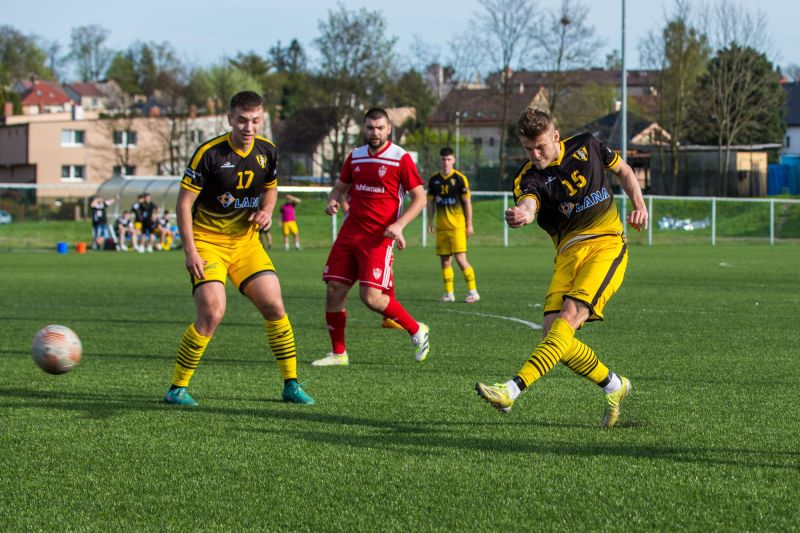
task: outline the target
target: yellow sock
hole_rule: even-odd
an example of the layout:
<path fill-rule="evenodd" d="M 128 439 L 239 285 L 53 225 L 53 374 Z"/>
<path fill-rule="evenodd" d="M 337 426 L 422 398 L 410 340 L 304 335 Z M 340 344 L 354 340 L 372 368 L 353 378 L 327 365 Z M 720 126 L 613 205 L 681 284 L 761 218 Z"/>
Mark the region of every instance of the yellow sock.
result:
<path fill-rule="evenodd" d="M 603 381 L 609 376 L 609 370 L 596 356 L 592 349 L 574 337 L 569 351 L 563 357 L 562 362 L 574 372 L 582 376 L 599 385 Z"/>
<path fill-rule="evenodd" d="M 463 276 L 466 283 L 469 291 L 476 291 L 476 283 L 474 271 L 473 267 L 470 267 L 463 271 Z"/>
<path fill-rule="evenodd" d="M 558 318 L 553 323 L 547 335 L 534 349 L 530 357 L 517 374 L 524 381 L 526 388 L 541 377 L 554 367 L 571 347 L 575 332 L 566 320 Z"/>
<path fill-rule="evenodd" d="M 288 315 L 284 315 L 281 319 L 274 321 L 265 320 L 264 326 L 270 347 L 275 357 L 277 365 L 283 379 L 297 379 L 296 364 L 296 347 L 292 327 L 288 318 Z"/>
<path fill-rule="evenodd" d="M 442 267 L 442 276 L 445 294 L 454 293 L 454 273 L 452 267 Z"/>
<path fill-rule="evenodd" d="M 204 352 L 212 337 L 200 335 L 192 322 L 184 332 L 178 350 L 172 381 L 173 385 L 181 387 L 187 387 L 192 376 L 199 363 Z"/>

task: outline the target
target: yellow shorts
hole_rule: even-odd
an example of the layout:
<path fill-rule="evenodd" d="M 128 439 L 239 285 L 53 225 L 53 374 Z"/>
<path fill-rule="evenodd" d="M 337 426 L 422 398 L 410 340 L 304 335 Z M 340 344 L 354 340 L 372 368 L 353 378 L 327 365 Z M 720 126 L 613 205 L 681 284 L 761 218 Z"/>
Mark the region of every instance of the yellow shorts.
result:
<path fill-rule="evenodd" d="M 193 290 L 201 284 L 211 282 L 220 282 L 225 284 L 228 276 L 242 294 L 245 285 L 252 279 L 261 274 L 275 271 L 275 267 L 258 238 L 255 232 L 254 237 L 235 247 L 223 246 L 206 241 L 195 241 L 198 253 L 205 262 L 204 273 L 206 278 L 201 280 L 191 276 L 192 280 Z"/>
<path fill-rule="evenodd" d="M 467 243 L 466 230 L 463 228 L 452 230 L 436 230 L 436 244 L 435 255 L 447 256 L 459 253 L 466 253 L 467 249 Z"/>
<path fill-rule="evenodd" d="M 294 235 L 298 235 L 299 231 L 298 230 L 298 226 L 296 221 L 288 221 L 282 223 L 282 230 L 284 236 Z"/>
<path fill-rule="evenodd" d="M 544 315 L 561 311 L 564 298 L 568 298 L 587 304 L 591 313 L 588 321 L 602 320 L 604 307 L 620 286 L 623 280 L 628 260 L 627 248 L 623 236 L 604 236 L 576 243 L 556 257 L 553 276 L 545 299 Z"/>

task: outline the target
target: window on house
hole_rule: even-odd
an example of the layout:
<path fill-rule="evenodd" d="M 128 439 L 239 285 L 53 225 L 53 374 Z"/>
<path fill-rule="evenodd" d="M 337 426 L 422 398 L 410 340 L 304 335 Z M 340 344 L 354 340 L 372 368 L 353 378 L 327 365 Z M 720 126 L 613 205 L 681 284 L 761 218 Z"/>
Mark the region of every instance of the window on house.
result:
<path fill-rule="evenodd" d="M 194 144 L 194 143 L 198 143 L 202 141 L 203 139 L 202 130 L 198 129 L 192 129 L 194 130 L 190 130 L 190 142 Z"/>
<path fill-rule="evenodd" d="M 489 146 L 493 147 L 495 144 L 495 139 L 494 137 L 490 137 L 489 140 Z"/>
<path fill-rule="evenodd" d="M 130 176 L 135 175 L 136 167 L 131 165 L 114 165 L 112 171 L 113 176 Z"/>
<path fill-rule="evenodd" d="M 115 130 L 113 133 L 113 143 L 115 147 L 136 146 L 137 142 L 137 136 L 136 131 L 130 130 Z"/>
<path fill-rule="evenodd" d="M 790 148 L 790 144 L 791 138 L 790 136 L 786 136 L 785 141 L 785 146 L 786 148 Z"/>
<path fill-rule="evenodd" d="M 85 177 L 85 167 L 82 165 L 62 165 L 62 169 L 61 173 L 62 181 L 77 180 L 83 180 Z"/>
<path fill-rule="evenodd" d="M 84 144 L 85 132 L 84 130 L 63 129 L 61 132 L 61 146 L 81 146 Z"/>

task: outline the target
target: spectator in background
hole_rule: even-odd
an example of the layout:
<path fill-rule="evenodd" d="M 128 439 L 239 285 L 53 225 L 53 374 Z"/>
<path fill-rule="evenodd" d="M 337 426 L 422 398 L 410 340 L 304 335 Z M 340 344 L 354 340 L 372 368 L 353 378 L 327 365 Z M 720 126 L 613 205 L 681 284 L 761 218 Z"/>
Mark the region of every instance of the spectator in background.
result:
<path fill-rule="evenodd" d="M 144 251 L 143 246 L 143 242 L 140 244 L 143 225 L 141 218 L 141 210 L 140 205 L 144 199 L 144 194 L 139 194 L 136 201 L 131 206 L 130 210 L 134 218 L 134 227 L 135 231 L 132 235 L 132 245 L 135 251 Z"/>
<path fill-rule="evenodd" d="M 137 245 L 137 230 L 134 221 L 134 215 L 129 211 L 124 211 L 116 221 L 117 233 L 118 240 L 117 245 L 117 250 L 122 251 L 127 251 L 126 238 L 130 237 L 132 246 L 135 248 Z"/>
<path fill-rule="evenodd" d="M 168 210 L 164 210 L 163 214 L 156 208 L 155 219 L 155 232 L 159 237 L 159 242 L 155 244 L 157 249 L 165 251 L 170 251 L 173 239 L 173 233 L 171 227 L 171 223 Z"/>
<path fill-rule="evenodd" d="M 105 200 L 100 196 L 95 196 L 90 204 L 92 215 L 92 250 L 103 250 L 107 239 L 111 237 L 111 232 L 108 224 L 107 211 L 108 206 L 112 205 L 116 201 L 113 199 Z"/>
<path fill-rule="evenodd" d="M 155 239 L 155 222 L 154 213 L 158 206 L 153 202 L 149 193 L 144 193 L 140 202 L 138 202 L 138 218 L 142 226 L 141 233 L 142 241 L 137 251 L 142 252 L 146 251 L 152 253 Z"/>
<path fill-rule="evenodd" d="M 301 199 L 287 193 L 284 203 L 280 209 L 280 221 L 281 223 L 285 250 L 289 251 L 289 236 L 292 235 L 294 240 L 294 248 L 300 251 L 299 232 L 297 222 L 295 209 L 297 204 L 301 203 Z"/>

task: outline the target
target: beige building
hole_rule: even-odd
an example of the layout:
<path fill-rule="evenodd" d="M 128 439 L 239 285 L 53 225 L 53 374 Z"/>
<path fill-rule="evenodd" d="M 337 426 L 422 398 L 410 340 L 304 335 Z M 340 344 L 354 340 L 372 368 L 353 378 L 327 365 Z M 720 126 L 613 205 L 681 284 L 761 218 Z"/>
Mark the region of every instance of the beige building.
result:
<path fill-rule="evenodd" d="M 94 194 L 100 184 L 113 176 L 148 176 L 181 174 L 189 158 L 199 144 L 229 130 L 226 115 L 183 117 L 173 121 L 169 117 L 100 119 L 88 112 L 78 119 L 75 113 L 51 113 L 33 116 L 6 116 L 4 126 L 0 126 L 0 184 L 35 185 L 37 200 L 77 198 Z M 271 137 L 268 118 L 263 135 Z"/>

